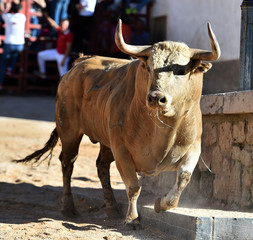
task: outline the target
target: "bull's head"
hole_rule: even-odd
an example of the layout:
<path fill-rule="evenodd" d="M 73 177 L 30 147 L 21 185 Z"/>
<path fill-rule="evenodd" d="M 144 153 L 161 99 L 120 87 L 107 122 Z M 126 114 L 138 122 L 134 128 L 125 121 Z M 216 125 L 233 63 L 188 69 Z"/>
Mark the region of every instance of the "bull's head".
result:
<path fill-rule="evenodd" d="M 152 108 L 159 108 L 165 116 L 173 116 L 177 112 L 178 114 L 178 108 L 187 102 L 191 101 L 192 98 L 196 98 L 200 99 L 202 88 L 203 73 L 207 71 L 212 67 L 211 63 L 202 63 L 202 61 L 214 61 L 218 59 L 220 55 L 220 48 L 218 43 L 209 23 L 208 24 L 208 30 L 211 48 L 211 52 L 202 50 L 189 48 L 186 44 L 182 43 L 168 41 L 156 43 L 152 46 L 134 46 L 125 43 L 122 34 L 122 25 L 121 20 L 119 20 L 115 35 L 115 42 L 120 50 L 125 53 L 141 60 L 146 72 L 148 72 L 150 81 L 149 88 L 149 92 L 147 98 L 147 104 Z"/>

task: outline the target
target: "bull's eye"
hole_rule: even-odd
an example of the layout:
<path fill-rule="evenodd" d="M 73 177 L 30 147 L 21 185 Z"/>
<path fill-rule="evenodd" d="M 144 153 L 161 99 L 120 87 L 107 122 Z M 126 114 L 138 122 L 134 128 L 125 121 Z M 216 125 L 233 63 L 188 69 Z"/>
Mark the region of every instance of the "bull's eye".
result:
<path fill-rule="evenodd" d="M 174 75 L 185 75 L 186 73 L 185 68 L 183 67 L 177 67 L 177 68 L 173 70 Z"/>
<path fill-rule="evenodd" d="M 148 65 L 147 68 L 148 73 L 152 72 L 151 71 L 150 67 Z"/>

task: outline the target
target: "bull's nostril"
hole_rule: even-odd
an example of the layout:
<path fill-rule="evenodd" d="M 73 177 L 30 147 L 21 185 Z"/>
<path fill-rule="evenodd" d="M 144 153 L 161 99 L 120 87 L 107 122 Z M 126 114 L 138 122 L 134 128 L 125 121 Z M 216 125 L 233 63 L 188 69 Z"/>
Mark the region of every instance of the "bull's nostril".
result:
<path fill-rule="evenodd" d="M 159 101 L 159 102 L 164 104 L 165 102 L 166 104 L 166 97 L 162 97 Z"/>
<path fill-rule="evenodd" d="M 151 103 L 152 103 L 152 97 L 150 96 L 148 96 L 148 102 Z"/>

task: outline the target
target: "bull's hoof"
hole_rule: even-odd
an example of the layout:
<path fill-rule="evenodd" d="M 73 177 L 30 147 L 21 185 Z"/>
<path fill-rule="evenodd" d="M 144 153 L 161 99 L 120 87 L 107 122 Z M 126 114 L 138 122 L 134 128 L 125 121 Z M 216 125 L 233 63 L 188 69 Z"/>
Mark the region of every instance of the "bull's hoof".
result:
<path fill-rule="evenodd" d="M 157 199 L 155 203 L 154 208 L 155 212 L 158 213 L 162 210 L 160 206 L 161 198 L 161 197 Z"/>
<path fill-rule="evenodd" d="M 117 209 L 119 208 L 115 208 L 111 207 L 112 208 L 106 208 L 105 210 L 108 217 L 108 218 L 113 219 L 118 219 L 122 218 L 122 216 L 119 210 Z"/>
<path fill-rule="evenodd" d="M 61 212 L 64 217 L 69 218 L 77 218 L 79 216 L 78 212 L 74 209 L 62 209 Z"/>
<path fill-rule="evenodd" d="M 142 228 L 142 227 L 138 218 L 130 222 L 126 220 L 124 223 L 124 229 L 128 231 L 137 230 L 143 229 Z"/>
<path fill-rule="evenodd" d="M 161 197 L 157 199 L 155 203 L 154 208 L 155 212 L 159 213 L 160 211 L 164 211 L 172 209 L 176 207 L 177 207 L 178 203 L 178 198 L 173 198 L 173 199 L 166 202 L 167 203 L 162 205 L 161 202 Z"/>
<path fill-rule="evenodd" d="M 68 218 L 76 218 L 78 216 L 78 212 L 75 209 L 75 208 L 72 195 L 70 194 L 66 195 L 64 195 L 61 200 L 62 202 L 62 207 L 61 212 L 63 215 L 64 216 Z"/>

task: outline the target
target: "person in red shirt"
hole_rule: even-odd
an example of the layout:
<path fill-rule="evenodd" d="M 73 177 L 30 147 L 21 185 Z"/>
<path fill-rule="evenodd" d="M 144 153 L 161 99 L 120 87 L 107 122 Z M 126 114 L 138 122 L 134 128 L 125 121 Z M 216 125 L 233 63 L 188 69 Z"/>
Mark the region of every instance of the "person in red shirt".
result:
<path fill-rule="evenodd" d="M 46 78 L 46 67 L 45 62 L 54 60 L 57 62 L 58 70 L 60 76 L 64 75 L 68 70 L 69 54 L 70 54 L 73 41 L 73 34 L 70 32 L 69 27 L 69 20 L 67 19 L 62 19 L 60 23 L 60 27 L 51 17 L 50 18 L 46 12 L 44 12 L 44 15 L 51 26 L 53 28 L 57 31 L 57 38 L 56 49 L 51 49 L 45 50 L 38 52 L 37 58 L 39 67 L 39 72 L 35 72 L 35 74 L 42 78 Z"/>

